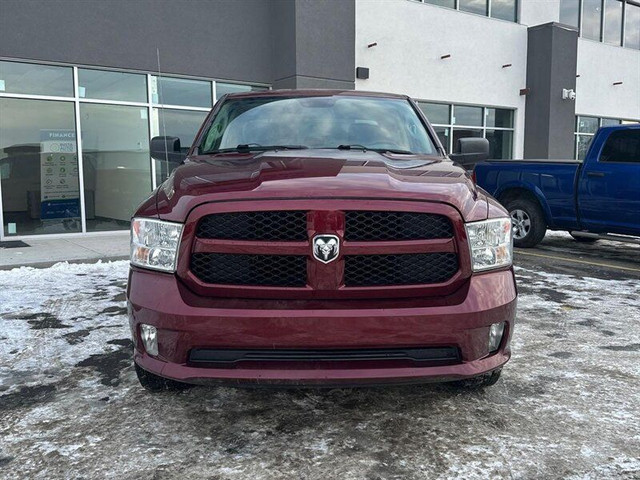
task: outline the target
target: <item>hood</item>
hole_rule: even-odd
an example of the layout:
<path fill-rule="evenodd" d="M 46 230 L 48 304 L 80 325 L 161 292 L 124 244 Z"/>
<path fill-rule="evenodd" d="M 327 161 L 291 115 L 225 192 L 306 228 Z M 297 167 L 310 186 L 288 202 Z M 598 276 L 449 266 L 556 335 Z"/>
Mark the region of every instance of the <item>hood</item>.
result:
<path fill-rule="evenodd" d="M 476 187 L 462 168 L 445 159 L 420 155 L 398 155 L 373 152 L 324 150 L 295 150 L 246 154 L 237 153 L 211 156 L 194 156 L 176 170 L 157 190 L 156 205 L 161 219 L 183 222 L 191 210 L 198 205 L 212 201 L 308 198 L 358 198 L 416 200 L 446 203 L 457 209 L 467 221 L 487 218 L 487 198 Z"/>

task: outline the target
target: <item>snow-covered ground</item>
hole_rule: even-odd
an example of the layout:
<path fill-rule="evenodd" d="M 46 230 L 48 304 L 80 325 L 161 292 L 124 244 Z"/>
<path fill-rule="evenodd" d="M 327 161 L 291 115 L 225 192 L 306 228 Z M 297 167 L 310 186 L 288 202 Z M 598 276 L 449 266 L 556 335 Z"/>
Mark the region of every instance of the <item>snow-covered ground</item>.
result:
<path fill-rule="evenodd" d="M 496 386 L 481 392 L 464 392 L 442 385 L 364 389 L 307 390 L 252 390 L 200 387 L 181 393 L 148 394 L 138 385 L 133 371 L 124 296 L 128 264 L 124 262 L 73 265 L 60 263 L 49 269 L 24 268 L 0 272 L 0 478 L 227 478 L 231 479 L 290 478 L 320 479 L 533 478 L 611 479 L 640 477 L 640 276 L 619 276 L 616 280 L 552 273 L 527 265 L 524 258 L 517 269 L 520 291 L 518 321 L 513 342 L 514 355 Z"/>
<path fill-rule="evenodd" d="M 617 241 L 611 240 L 602 240 L 598 239 L 595 243 L 591 244 L 596 248 L 600 248 L 603 246 L 608 247 L 619 248 L 623 250 L 630 251 L 636 251 L 640 249 L 640 244 L 634 243 L 622 243 Z M 545 242 L 551 239 L 562 239 L 571 242 L 572 238 L 568 232 L 564 231 L 557 231 L 547 230 L 545 237 Z M 627 236 L 630 239 L 634 240 L 634 237 Z"/>

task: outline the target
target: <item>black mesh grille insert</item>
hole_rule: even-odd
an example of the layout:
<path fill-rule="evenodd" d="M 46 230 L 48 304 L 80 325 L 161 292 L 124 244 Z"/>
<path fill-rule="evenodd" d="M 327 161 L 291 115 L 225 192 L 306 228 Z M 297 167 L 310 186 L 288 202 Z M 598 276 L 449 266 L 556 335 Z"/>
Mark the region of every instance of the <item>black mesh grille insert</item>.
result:
<path fill-rule="evenodd" d="M 306 263 L 308 257 L 292 255 L 262 255 L 240 254 L 194 253 L 191 257 L 191 270 L 196 277 L 205 283 L 218 284 L 269 286 L 302 287 L 306 285 L 307 275 Z"/>
<path fill-rule="evenodd" d="M 196 234 L 199 238 L 218 239 L 257 240 L 292 241 L 303 241 L 307 239 L 307 211 L 259 211 L 257 212 L 240 212 L 215 214 L 204 217 L 199 223 Z"/>
<path fill-rule="evenodd" d="M 345 257 L 345 285 L 350 287 L 425 284 L 440 283 L 449 280 L 458 270 L 458 262 L 456 253 L 431 253 L 425 254 L 373 255 L 357 255 Z"/>
<path fill-rule="evenodd" d="M 364 241 L 409 240 L 446 238 L 453 238 L 453 229 L 450 220 L 446 217 L 441 215 L 424 213 L 403 212 L 367 211 L 346 211 L 345 216 L 345 240 L 350 241 Z"/>

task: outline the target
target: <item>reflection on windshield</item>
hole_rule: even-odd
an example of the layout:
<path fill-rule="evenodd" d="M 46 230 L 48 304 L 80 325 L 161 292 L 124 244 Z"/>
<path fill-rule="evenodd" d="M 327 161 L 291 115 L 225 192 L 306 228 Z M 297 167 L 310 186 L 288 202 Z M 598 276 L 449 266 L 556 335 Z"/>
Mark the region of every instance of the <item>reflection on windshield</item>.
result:
<path fill-rule="evenodd" d="M 424 154 L 436 154 L 436 150 L 423 125 L 408 101 L 401 99 L 337 96 L 288 98 L 276 97 L 265 97 L 230 99 L 223 105 L 206 133 L 201 149 L 204 153 L 224 149 L 233 149 L 240 145 L 297 145 L 312 148 L 336 148 L 341 145 L 360 145 L 369 149 L 386 149 Z"/>

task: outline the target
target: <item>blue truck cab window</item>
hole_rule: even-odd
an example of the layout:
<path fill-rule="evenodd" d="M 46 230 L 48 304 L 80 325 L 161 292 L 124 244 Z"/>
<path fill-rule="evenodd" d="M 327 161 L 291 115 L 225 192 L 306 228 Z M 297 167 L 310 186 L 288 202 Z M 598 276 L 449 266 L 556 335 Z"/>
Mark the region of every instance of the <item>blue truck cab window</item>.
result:
<path fill-rule="evenodd" d="M 640 129 L 634 129 L 632 130 L 621 130 L 612 132 L 603 147 L 600 157 L 600 162 L 623 163 L 640 163 Z"/>

